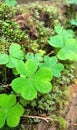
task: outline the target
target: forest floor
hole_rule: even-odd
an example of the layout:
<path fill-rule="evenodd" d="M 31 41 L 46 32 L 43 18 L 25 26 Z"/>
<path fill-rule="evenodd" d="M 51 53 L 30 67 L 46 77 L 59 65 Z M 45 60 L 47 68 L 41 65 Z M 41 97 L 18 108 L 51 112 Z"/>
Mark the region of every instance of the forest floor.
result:
<path fill-rule="evenodd" d="M 76 80 L 74 85 L 73 83 L 70 88 L 68 98 L 67 99 L 68 105 L 66 105 L 63 111 L 63 115 L 66 120 L 67 124 L 67 129 L 65 130 L 77 130 L 77 82 Z M 56 126 L 51 126 L 49 122 L 48 122 L 44 119 L 41 118 L 41 122 L 35 125 L 34 124 L 34 129 L 32 130 L 57 130 Z M 44 1 L 40 0 L 41 4 L 49 4 L 54 3 L 54 0 L 52 1 Z M 21 0 L 18 0 L 19 5 L 20 4 L 24 3 L 22 4 L 27 3 L 31 1 L 29 1 L 22 0 L 22 3 Z M 59 6 L 61 6 L 60 2 L 62 1 L 57 2 L 59 1 L 55 1 L 55 3 Z M 26 130 L 30 130 L 30 126 L 27 128 L 26 126 Z"/>
<path fill-rule="evenodd" d="M 70 88 L 68 98 L 67 96 L 67 101 L 68 103 L 65 107 L 63 111 L 63 115 L 67 123 L 67 129 L 65 130 L 77 130 L 77 85 L 76 81 L 74 85 L 73 83 Z M 38 116 L 38 117 L 35 118 L 39 118 L 41 119 L 41 122 L 35 125 L 34 126 L 33 130 L 57 130 L 56 126 L 52 125 L 54 126 L 51 126 L 47 119 L 49 118 L 47 117 L 46 116 L 43 120 L 43 118 Z M 43 4 L 52 4 L 53 3 L 54 5 L 54 2 L 60 7 L 61 7 L 61 4 L 62 0 L 58 1 L 54 1 L 55 0 L 51 1 L 44 1 L 40 0 L 40 3 Z M 19 0 L 18 1 L 18 3 L 21 4 L 27 3 L 30 2 L 30 1 L 21 0 L 23 1 Z M 32 130 L 30 128 L 30 124 L 29 127 L 26 127 L 26 130 Z M 22 20 L 24 19 L 19 19 Z M 32 117 L 34 118 L 36 117 Z M 31 127 L 32 129 L 32 126 Z"/>
<path fill-rule="evenodd" d="M 66 126 L 67 126 L 66 130 L 73 130 L 77 130 L 77 79 L 75 79 L 73 80 L 75 81 L 68 86 L 69 87 L 69 91 L 68 95 L 65 100 L 66 100 L 67 104 L 64 104 L 61 115 L 66 121 Z M 24 124 L 25 128 L 25 130 L 60 130 L 56 128 L 59 128 L 57 123 L 58 123 L 59 122 L 55 121 L 56 123 L 53 123 L 53 121 L 54 119 L 46 114 L 45 112 L 44 114 L 40 114 L 39 116 L 39 113 L 36 117 L 35 115 L 31 116 L 27 116 L 27 120 L 30 119 L 40 119 L 40 121 L 38 124 L 37 122 L 30 125 L 26 125 L 26 120 L 23 119 L 21 119 L 25 121 L 21 121 L 21 124 Z M 23 13 L 23 14 L 21 13 L 17 14 L 17 15 L 13 20 L 19 23 L 21 29 L 23 30 L 27 30 L 26 34 L 27 33 L 28 33 L 32 41 L 33 40 L 38 39 L 39 36 L 38 35 L 37 29 L 33 24 L 29 25 L 27 25 L 29 17 L 31 20 L 33 14 L 31 14 L 33 12 L 29 12 L 29 13 Z M 63 0 L 58 0 L 60 1 L 54 0 L 48 0 L 50 1 L 44 0 L 46 1 L 42 0 L 35 0 L 38 1 L 38 4 L 41 4 L 43 6 L 47 4 L 48 5 L 56 5 L 59 9 L 58 11 L 62 14 L 64 14 L 66 8 L 67 7 L 62 4 L 64 3 Z M 34 3 L 33 2 L 34 0 L 17 0 L 19 5 L 22 7 L 23 5 L 20 4 L 25 4 L 30 3 L 30 5 Z M 49 21 L 46 20 L 48 20 L 47 18 L 49 17 L 45 17 L 45 18 L 44 20 L 44 16 L 47 16 L 49 15 L 42 14 L 40 18 L 39 17 L 39 21 L 41 21 L 45 22 L 45 25 L 47 21 L 48 23 L 49 26 Z M 64 15 L 63 18 L 64 19 L 66 20 Z M 65 130 L 66 129 L 59 129 L 61 130 Z M 77 74 L 76 73 L 76 78 L 77 78 Z M 33 29 L 32 31 L 32 27 L 34 27 Z M 56 17 L 55 19 L 57 19 Z M 77 72 L 76 70 L 75 74 L 76 72 Z M 30 14 L 30 17 L 29 15 Z M 53 29 L 53 26 L 52 27 Z M 77 67 L 76 68 L 77 70 Z M 52 113 L 51 114 L 52 116 Z"/>

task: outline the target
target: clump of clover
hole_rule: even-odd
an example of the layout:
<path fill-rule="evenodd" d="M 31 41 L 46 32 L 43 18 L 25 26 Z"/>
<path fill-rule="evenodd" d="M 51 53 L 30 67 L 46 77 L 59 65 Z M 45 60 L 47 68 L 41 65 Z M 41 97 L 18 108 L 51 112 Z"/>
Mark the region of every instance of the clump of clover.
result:
<path fill-rule="evenodd" d="M 60 26 L 55 26 L 55 32 L 58 33 L 54 36 L 50 37 L 50 38 L 48 42 L 51 46 L 57 49 L 57 55 L 56 55 L 59 60 L 66 60 L 77 61 L 77 40 L 74 35 L 74 32 L 71 30 L 67 30 Z"/>
<path fill-rule="evenodd" d="M 13 90 L 19 95 L 26 100 L 32 100 L 37 98 L 38 93 L 43 94 L 51 92 L 52 88 L 52 86 L 51 81 L 53 77 L 59 78 L 61 75 L 61 71 L 65 70 L 64 69 L 64 65 L 58 61 L 61 60 L 68 60 L 77 61 L 77 41 L 72 30 L 66 30 L 62 27 L 61 26 L 57 26 L 56 25 L 55 30 L 57 34 L 56 35 L 51 37 L 49 41 L 48 41 L 50 45 L 54 47 L 54 48 L 58 48 L 56 56 L 48 57 L 50 56 L 42 56 L 39 54 L 38 53 L 34 55 L 33 53 L 29 53 L 25 56 L 22 50 L 21 51 L 21 47 L 19 44 L 13 43 L 10 45 L 8 54 L 4 53 L 0 53 L 0 64 L 2 65 L 6 65 L 6 67 L 13 69 L 14 69 L 14 73 L 16 76 L 16 78 L 12 80 L 11 84 L 12 90 Z M 23 113 L 23 109 L 21 105 L 16 105 L 14 109 L 14 104 L 16 103 L 16 99 L 15 95 L 12 95 L 0 94 L 0 107 L 1 105 L 0 114 L 1 125 L 0 127 L 2 128 L 6 120 L 8 126 L 13 127 L 18 125 L 20 117 L 21 117 Z M 11 117 L 12 113 L 13 113 L 15 120 L 13 119 L 12 121 Z M 6 102 L 4 104 L 5 98 L 7 98 Z M 19 112 L 17 113 L 17 109 Z M 13 101 L 13 102 L 11 101 L 12 99 Z M 9 112 L 8 110 L 9 107 Z M 16 112 L 17 114 L 16 116 Z M 5 115 L 6 113 L 6 117 Z M 5 109 L 2 109 L 3 108 Z"/>

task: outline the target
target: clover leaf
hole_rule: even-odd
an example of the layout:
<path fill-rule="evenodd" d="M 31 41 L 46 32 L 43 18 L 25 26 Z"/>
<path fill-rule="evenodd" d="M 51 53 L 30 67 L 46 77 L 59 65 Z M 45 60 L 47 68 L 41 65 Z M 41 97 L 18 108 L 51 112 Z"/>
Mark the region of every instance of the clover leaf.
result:
<path fill-rule="evenodd" d="M 62 27 L 64 26 L 61 26 L 57 25 L 57 27 L 56 25 L 54 29 L 57 34 L 63 37 L 71 38 L 74 37 L 74 33 L 73 30 L 69 29 L 67 30 Z"/>
<path fill-rule="evenodd" d="M 68 60 L 69 59 L 70 60 L 77 61 L 77 41 L 74 37 L 74 34 L 72 30 L 67 30 L 63 29 L 63 27 L 58 26 L 56 27 L 55 28 L 56 33 L 59 33 L 56 35 L 51 37 L 48 42 L 50 45 L 56 48 L 60 48 L 57 53 L 57 55 L 58 59 L 63 60 Z"/>
<path fill-rule="evenodd" d="M 61 49 L 58 51 L 57 56 L 59 59 L 63 60 L 67 60 L 68 59 L 73 61 L 77 61 L 77 40 L 75 39 L 69 39 L 65 44 L 65 46 Z"/>
<path fill-rule="evenodd" d="M 19 62 L 24 59 L 24 54 L 22 50 L 21 51 L 21 46 L 18 44 L 13 43 L 13 44 L 10 45 L 9 52 L 9 61 L 6 66 L 9 68 L 14 68 L 18 62 Z"/>
<path fill-rule="evenodd" d="M 6 95 L 8 94 L 0 94 L 0 127 L 1 129 L 4 125 L 6 121 L 8 123 L 6 124 L 10 127 L 16 127 L 18 124 L 20 120 L 20 118 L 22 115 L 24 111 L 23 107 L 19 104 L 17 103 L 16 105 L 16 98 L 14 94 Z"/>
<path fill-rule="evenodd" d="M 40 67 L 49 67 L 51 71 L 55 77 L 60 77 L 61 76 L 61 72 L 64 68 L 63 64 L 57 62 L 59 61 L 57 60 L 56 56 L 51 57 L 47 56 L 45 56 L 44 59 L 44 63 L 40 63 Z"/>
<path fill-rule="evenodd" d="M 7 64 L 9 60 L 9 56 L 6 54 L 1 54 L 0 52 L 0 64 Z"/>
<path fill-rule="evenodd" d="M 66 43 L 69 38 L 73 38 L 74 36 L 74 32 L 73 31 L 68 29 L 69 30 L 65 30 L 62 26 L 55 26 L 55 32 L 58 33 L 54 36 L 50 37 L 50 39 L 48 41 L 49 44 L 54 47 L 58 48 L 62 48 L 65 44 L 65 41 Z"/>
<path fill-rule="evenodd" d="M 30 60 L 32 59 L 28 60 L 27 59 L 26 63 L 22 62 L 18 63 L 18 66 L 17 64 L 16 69 L 17 71 L 20 75 L 21 76 L 13 80 L 11 84 L 12 88 L 15 92 L 20 93 L 23 98 L 27 100 L 32 100 L 37 97 L 37 91 L 41 92 L 42 93 L 49 93 L 47 92 L 51 91 L 52 86 L 50 82 L 52 78 L 53 75 L 52 74 L 49 68 L 47 67 L 46 67 L 39 69 L 38 66 L 38 62 L 34 60 Z"/>
<path fill-rule="evenodd" d="M 15 68 L 16 64 L 24 59 L 24 54 L 22 50 L 21 51 L 21 46 L 18 44 L 17 44 L 14 43 L 10 45 L 9 50 L 9 55 L 4 53 L 0 53 L 0 64 L 7 64 L 5 65 L 9 68 Z"/>
<path fill-rule="evenodd" d="M 27 59 L 33 59 L 37 61 L 39 65 L 39 61 L 40 63 L 43 59 L 41 55 L 39 54 L 41 53 L 36 53 L 35 55 L 32 53 L 27 53 L 27 56 L 26 54 L 25 59 L 29 60 Z"/>
<path fill-rule="evenodd" d="M 48 40 L 48 42 L 49 44 L 54 47 L 59 48 L 63 47 L 64 45 L 63 38 L 61 36 L 57 35 L 52 37 Z"/>

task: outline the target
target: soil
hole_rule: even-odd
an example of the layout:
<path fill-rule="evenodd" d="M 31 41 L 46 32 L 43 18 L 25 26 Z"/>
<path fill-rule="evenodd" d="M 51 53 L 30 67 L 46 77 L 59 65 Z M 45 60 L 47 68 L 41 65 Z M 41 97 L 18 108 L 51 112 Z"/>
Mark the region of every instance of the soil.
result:
<path fill-rule="evenodd" d="M 67 122 L 67 130 L 77 130 L 77 82 L 74 86 L 73 84 L 72 87 L 70 89 L 69 98 L 68 99 L 69 103 L 65 110 L 65 118 Z"/>

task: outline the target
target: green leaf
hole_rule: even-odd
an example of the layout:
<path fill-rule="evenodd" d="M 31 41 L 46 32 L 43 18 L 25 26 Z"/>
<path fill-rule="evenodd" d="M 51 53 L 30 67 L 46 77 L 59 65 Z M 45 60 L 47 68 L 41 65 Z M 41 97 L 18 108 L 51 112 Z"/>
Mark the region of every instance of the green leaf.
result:
<path fill-rule="evenodd" d="M 21 46 L 18 44 L 13 43 L 13 45 L 12 43 L 9 49 L 9 61 L 7 65 L 5 65 L 9 68 L 15 68 L 18 63 L 24 59 L 24 54 L 22 50 L 21 51 Z"/>
<path fill-rule="evenodd" d="M 63 60 L 67 60 L 67 59 L 75 61 L 77 61 L 77 40 L 73 39 L 69 39 L 71 40 L 68 40 L 63 48 L 58 51 L 57 56 L 59 59 Z"/>
<path fill-rule="evenodd" d="M 34 60 L 29 60 L 27 61 L 25 67 L 26 65 L 27 76 L 33 76 L 36 71 L 37 71 L 38 67 L 38 63 Z"/>
<path fill-rule="evenodd" d="M 16 104 L 16 105 L 9 109 L 9 111 L 7 113 L 7 125 L 10 127 L 14 127 L 18 125 L 20 120 L 19 116 L 20 117 L 21 117 L 23 113 L 23 109 L 21 105 L 20 104 Z"/>
<path fill-rule="evenodd" d="M 16 99 L 15 95 L 11 94 L 10 95 L 4 94 L 0 94 L 0 127 L 1 129 L 4 125 L 6 120 L 8 126 L 12 127 L 16 127 L 18 124 L 20 120 L 20 118 L 22 115 L 24 111 L 23 107 L 19 104 L 16 104 Z"/>
<path fill-rule="evenodd" d="M 9 62 L 5 65 L 9 68 L 15 68 L 20 61 L 21 63 L 21 60 L 15 58 L 10 56 L 9 58 Z"/>
<path fill-rule="evenodd" d="M 5 0 L 5 1 L 9 6 L 13 6 L 17 4 L 16 0 Z"/>
<path fill-rule="evenodd" d="M 60 63 L 57 63 L 52 69 L 52 71 L 55 77 L 59 78 L 61 75 L 61 71 L 65 70 L 64 69 L 64 65 Z"/>
<path fill-rule="evenodd" d="M 25 65 L 23 61 L 22 61 L 16 65 L 16 69 L 19 74 L 23 76 L 27 76 L 27 77 L 31 76 L 37 71 L 38 67 L 38 63 L 35 61 L 31 59 L 27 61 Z"/>
<path fill-rule="evenodd" d="M 5 94 L 1 94 L 0 97 L 0 106 L 1 106 L 6 109 L 7 108 L 11 107 L 12 106 L 16 103 L 16 98 L 13 94 L 9 95 L 9 96 Z M 4 102 L 6 101 L 6 103 Z M 6 100 L 6 99 L 7 99 L 8 100 Z"/>
<path fill-rule="evenodd" d="M 34 88 L 33 83 L 30 79 L 26 79 L 25 81 L 25 85 L 26 84 L 23 92 L 22 93 L 22 97 L 23 97 L 27 100 L 32 100 L 37 97 L 37 91 L 35 87 Z"/>
<path fill-rule="evenodd" d="M 35 60 L 37 60 L 39 62 L 43 60 L 43 59 L 40 53 L 36 53 L 35 56 Z"/>
<path fill-rule="evenodd" d="M 17 68 L 13 68 L 12 71 L 12 72 L 15 76 L 19 74 L 16 69 Z"/>
<path fill-rule="evenodd" d="M 58 26 L 54 26 L 56 27 L 54 28 L 56 33 L 58 34 L 62 34 L 63 30 L 64 30 L 62 26 L 56 25 Z"/>
<path fill-rule="evenodd" d="M 64 39 L 68 40 L 68 38 L 73 38 L 74 37 L 74 33 L 73 30 L 67 29 L 69 30 L 64 30 L 61 35 L 63 37 L 63 41 Z M 65 42 L 65 41 L 64 40 L 64 42 Z"/>
<path fill-rule="evenodd" d="M 27 53 L 27 55 L 25 57 L 26 60 L 33 59 L 35 58 L 33 53 Z"/>
<path fill-rule="evenodd" d="M 55 57 L 57 56 L 48 57 L 50 56 L 44 56 L 44 61 L 49 64 L 49 67 L 52 63 L 53 67 L 58 61 L 59 60 Z"/>
<path fill-rule="evenodd" d="M 2 128 L 4 126 L 5 122 L 5 113 L 3 109 L 1 107 L 0 109 L 0 128 Z"/>
<path fill-rule="evenodd" d="M 18 62 L 16 66 L 16 70 L 18 73 L 19 74 L 23 75 L 21 76 L 26 76 L 27 75 L 27 71 L 25 66 L 27 65 L 23 63 L 25 62 L 22 61 L 20 62 Z"/>
<path fill-rule="evenodd" d="M 66 30 L 61 27 L 61 30 L 60 27 L 58 26 L 59 27 L 55 27 L 56 33 L 57 31 L 58 35 L 54 36 L 50 38 L 49 43 L 50 45 L 57 48 L 62 48 L 58 50 L 57 57 L 61 60 L 68 60 L 69 59 L 70 60 L 77 61 L 77 41 L 74 37 L 74 32 L 71 30 Z M 60 63 L 56 68 L 62 65 Z M 59 30 L 60 28 L 60 30 L 59 34 L 58 32 Z M 60 43 L 59 41 L 60 39 Z"/>
<path fill-rule="evenodd" d="M 73 30 L 68 29 L 68 30 L 65 29 L 61 26 L 55 26 L 55 31 L 58 35 L 59 36 L 63 38 L 70 38 L 74 37 L 74 33 Z"/>
<path fill-rule="evenodd" d="M 6 54 L 0 54 L 0 64 L 7 64 L 9 61 L 9 56 Z"/>
<path fill-rule="evenodd" d="M 0 64 L 7 64 L 5 65 L 9 68 L 15 68 L 18 62 L 22 61 L 24 58 L 24 54 L 22 50 L 21 51 L 21 46 L 18 44 L 11 44 L 10 48 L 9 49 L 9 55 L 5 54 L 0 54 Z"/>
<path fill-rule="evenodd" d="M 51 80 L 53 76 L 52 72 L 50 72 L 50 69 L 46 67 L 39 69 L 36 73 L 34 77 L 37 81 L 38 79 L 38 82 L 42 80 L 43 81 L 51 81 Z"/>
<path fill-rule="evenodd" d="M 49 44 L 53 46 L 53 47 L 60 48 L 64 46 L 64 43 L 62 37 L 58 35 L 51 37 L 48 42 Z"/>
<path fill-rule="evenodd" d="M 51 83 L 47 81 L 45 82 L 42 80 L 40 80 L 40 83 L 38 79 L 35 79 L 34 84 L 35 88 L 40 92 L 43 93 L 47 93 L 51 91 L 52 87 Z"/>
<path fill-rule="evenodd" d="M 22 63 L 18 65 L 17 66 L 17 71 L 20 73 L 21 77 L 14 79 L 11 84 L 12 86 L 12 88 L 15 92 L 20 93 L 23 98 L 27 100 L 32 100 L 37 97 L 37 91 L 44 93 L 48 93 L 51 89 L 52 87 L 50 83 L 50 81 L 52 78 L 52 74 L 49 68 L 42 68 L 38 70 L 38 66 L 37 61 L 32 60 L 28 60 L 26 63 Z M 37 81 L 37 85 L 36 83 Z"/>
<path fill-rule="evenodd" d="M 53 57 L 45 56 L 44 59 L 44 63 L 40 63 L 40 67 L 49 67 L 52 73 L 55 77 L 60 77 L 61 75 L 61 70 L 62 72 L 64 68 L 63 64 L 60 63 L 59 64 L 57 59 L 54 55 Z"/>
<path fill-rule="evenodd" d="M 9 53 L 11 57 L 16 58 L 20 60 L 23 60 L 24 56 L 22 49 L 21 51 L 21 46 L 18 44 L 13 43 L 13 45 L 12 43 L 9 49 Z"/>
<path fill-rule="evenodd" d="M 29 60 L 30 59 L 36 60 L 38 63 L 39 65 L 39 62 L 43 60 L 42 55 L 41 57 L 40 53 L 36 53 L 35 55 L 32 53 L 27 53 L 27 56 L 26 54 L 25 59 Z"/>
<path fill-rule="evenodd" d="M 17 78 L 13 80 L 11 85 L 12 85 L 13 90 L 14 90 L 19 93 L 21 93 L 22 97 L 27 100 L 32 100 L 37 96 L 37 92 L 34 86 L 33 85 L 32 81 L 30 79 L 26 78 Z"/>
<path fill-rule="evenodd" d="M 23 78 L 19 77 L 20 78 L 15 78 L 12 82 L 11 84 L 14 91 L 19 92 L 17 93 L 22 93 L 23 90 L 24 92 L 24 87 L 27 85 L 25 84 L 26 78 Z"/>

